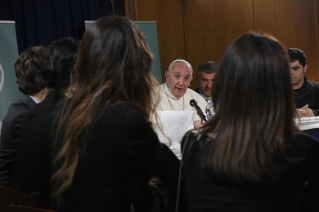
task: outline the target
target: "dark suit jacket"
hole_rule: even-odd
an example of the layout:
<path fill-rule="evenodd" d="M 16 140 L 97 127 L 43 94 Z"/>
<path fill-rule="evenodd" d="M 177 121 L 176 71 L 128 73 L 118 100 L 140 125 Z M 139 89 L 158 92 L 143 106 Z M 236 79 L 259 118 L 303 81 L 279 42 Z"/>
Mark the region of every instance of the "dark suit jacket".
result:
<path fill-rule="evenodd" d="M 35 106 L 35 108 L 28 113 L 23 122 L 20 137 L 17 146 L 17 150 L 16 163 L 14 175 L 13 186 L 14 189 L 28 194 L 35 191 L 40 191 L 41 196 L 46 203 L 45 207 L 49 208 L 50 189 L 49 180 L 51 175 L 52 151 L 52 146 L 54 139 L 55 132 L 52 132 L 52 123 L 54 122 L 57 112 L 57 106 L 64 97 L 59 91 L 51 91 L 47 96 L 44 101 Z"/>
<path fill-rule="evenodd" d="M 295 100 L 296 108 L 300 108 L 308 104 L 309 108 L 312 109 L 313 112 L 315 116 L 319 116 L 319 83 L 313 82 L 307 80 L 306 76 L 304 76 L 304 82 L 302 86 L 302 87 L 299 88 L 294 90 L 295 96 Z"/>
<path fill-rule="evenodd" d="M 12 182 L 13 172 L 16 154 L 16 146 L 18 141 L 23 120 L 26 115 L 36 104 L 32 98 L 28 95 L 22 94 L 18 99 L 16 103 L 14 103 L 9 107 L 7 115 L 4 119 L 1 131 L 0 157 L 0 182 L 7 181 L 10 186 Z"/>

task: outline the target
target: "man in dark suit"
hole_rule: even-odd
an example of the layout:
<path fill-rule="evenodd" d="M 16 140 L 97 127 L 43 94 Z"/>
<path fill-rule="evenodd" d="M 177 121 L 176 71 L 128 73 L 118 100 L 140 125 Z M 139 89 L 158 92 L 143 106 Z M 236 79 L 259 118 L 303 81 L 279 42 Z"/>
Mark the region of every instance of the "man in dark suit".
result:
<path fill-rule="evenodd" d="M 44 56 L 43 54 L 45 47 L 33 47 L 20 54 L 14 65 L 17 83 L 20 91 L 22 93 L 18 100 L 9 107 L 8 112 L 4 119 L 2 126 L 1 133 L 0 156 L 0 183 L 11 187 L 13 175 L 15 162 L 17 142 L 19 138 L 21 126 L 24 118 L 29 111 L 38 103 L 42 101 L 48 92 L 45 88 L 47 84 L 46 76 L 41 72 L 44 64 Z"/>
<path fill-rule="evenodd" d="M 17 151 L 15 168 L 13 180 L 13 189 L 28 194 L 35 191 L 39 191 L 42 199 L 43 207 L 50 208 L 50 198 L 51 192 L 49 183 L 51 175 L 52 153 L 54 148 L 52 148 L 56 133 L 53 129 L 57 129 L 56 125 L 58 124 L 59 110 L 63 103 L 62 101 L 71 96 L 70 90 L 71 78 L 74 74 L 74 67 L 77 57 L 79 41 L 69 38 L 64 39 L 52 42 L 47 48 L 45 53 L 47 60 L 46 67 L 51 70 L 52 75 L 49 85 L 50 91 L 44 101 L 34 107 L 26 116 L 23 122 L 19 140 L 17 146 Z"/>
<path fill-rule="evenodd" d="M 217 70 L 217 67 L 215 63 L 211 61 L 207 61 L 207 62 L 202 63 L 199 67 L 197 71 L 197 79 L 198 87 L 195 91 L 198 93 L 207 101 L 210 99 L 211 99 L 211 93 L 216 70 Z"/>
<path fill-rule="evenodd" d="M 32 192 L 40 192 L 42 207 L 49 209 L 50 203 L 49 199 L 51 192 L 49 182 L 51 175 L 51 170 L 52 156 L 54 136 L 52 132 L 52 128 L 58 128 L 53 126 L 53 122 L 57 116 L 58 113 L 57 106 L 65 97 L 60 91 L 51 90 L 44 101 L 34 107 L 25 117 L 21 127 L 20 136 L 16 146 L 17 153 L 16 153 L 14 173 L 13 177 L 12 188 L 18 191 L 28 194 Z"/>

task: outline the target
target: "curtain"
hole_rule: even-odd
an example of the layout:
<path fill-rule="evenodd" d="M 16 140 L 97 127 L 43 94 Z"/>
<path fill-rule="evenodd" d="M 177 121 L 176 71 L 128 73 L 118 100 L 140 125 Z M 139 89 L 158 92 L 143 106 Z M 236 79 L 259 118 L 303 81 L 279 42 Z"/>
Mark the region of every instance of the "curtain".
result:
<path fill-rule="evenodd" d="M 72 37 L 81 41 L 81 39 L 85 30 L 84 20 L 95 20 L 101 17 L 114 14 L 111 0 L 0 0 L 0 20 L 14 20 L 16 23 L 17 40 L 19 53 L 33 46 L 40 45 L 46 46 L 53 41 L 66 37 Z"/>

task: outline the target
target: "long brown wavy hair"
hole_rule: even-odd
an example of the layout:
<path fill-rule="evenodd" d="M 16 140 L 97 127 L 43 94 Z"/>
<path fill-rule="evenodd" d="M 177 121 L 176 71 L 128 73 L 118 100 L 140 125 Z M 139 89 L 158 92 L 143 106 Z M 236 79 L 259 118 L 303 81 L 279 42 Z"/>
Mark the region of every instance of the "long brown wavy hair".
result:
<path fill-rule="evenodd" d="M 286 150 L 292 142 L 293 134 L 297 129 L 293 120 L 295 112 L 293 91 L 290 79 L 289 60 L 287 55 L 280 43 L 273 37 L 251 33 L 242 36 L 233 42 L 226 50 L 218 67 L 214 81 L 214 87 L 212 91 L 212 96 L 215 108 L 215 115 L 203 128 L 203 138 L 204 142 L 201 161 L 205 170 L 217 178 L 234 182 L 256 182 L 275 181 L 283 164 L 290 163 L 293 159 L 286 154 Z"/>
<path fill-rule="evenodd" d="M 76 84 L 76 91 L 70 100 L 67 107 L 63 113 L 59 128 L 57 141 L 62 140 L 61 146 L 53 162 L 53 168 L 55 172 L 51 179 L 51 183 L 53 190 L 53 195 L 60 201 L 62 200 L 61 195 L 72 183 L 73 178 L 79 159 L 85 150 L 88 133 L 88 128 L 91 123 L 94 116 L 98 114 L 102 107 L 109 105 L 120 104 L 129 102 L 134 105 L 142 111 L 146 118 L 150 118 L 158 102 L 157 94 L 155 88 L 158 83 L 152 75 L 150 71 L 152 66 L 153 56 L 148 46 L 145 38 L 142 32 L 130 21 L 124 17 L 110 16 L 99 19 L 85 32 L 79 48 L 79 55 L 77 63 Z"/>

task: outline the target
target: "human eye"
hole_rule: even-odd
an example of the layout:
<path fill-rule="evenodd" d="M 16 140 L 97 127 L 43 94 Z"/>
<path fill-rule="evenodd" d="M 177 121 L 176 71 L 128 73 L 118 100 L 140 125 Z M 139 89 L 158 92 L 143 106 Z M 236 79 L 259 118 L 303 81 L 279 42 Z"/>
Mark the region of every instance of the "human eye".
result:
<path fill-rule="evenodd" d="M 187 76 L 183 78 L 185 79 L 183 80 L 187 81 L 191 78 L 188 76 Z"/>
<path fill-rule="evenodd" d="M 176 79 L 180 79 L 182 77 L 180 75 L 176 75 L 174 76 Z"/>
<path fill-rule="evenodd" d="M 299 69 L 299 67 L 297 66 L 292 68 L 294 69 L 292 70 L 296 70 L 295 71 Z"/>

